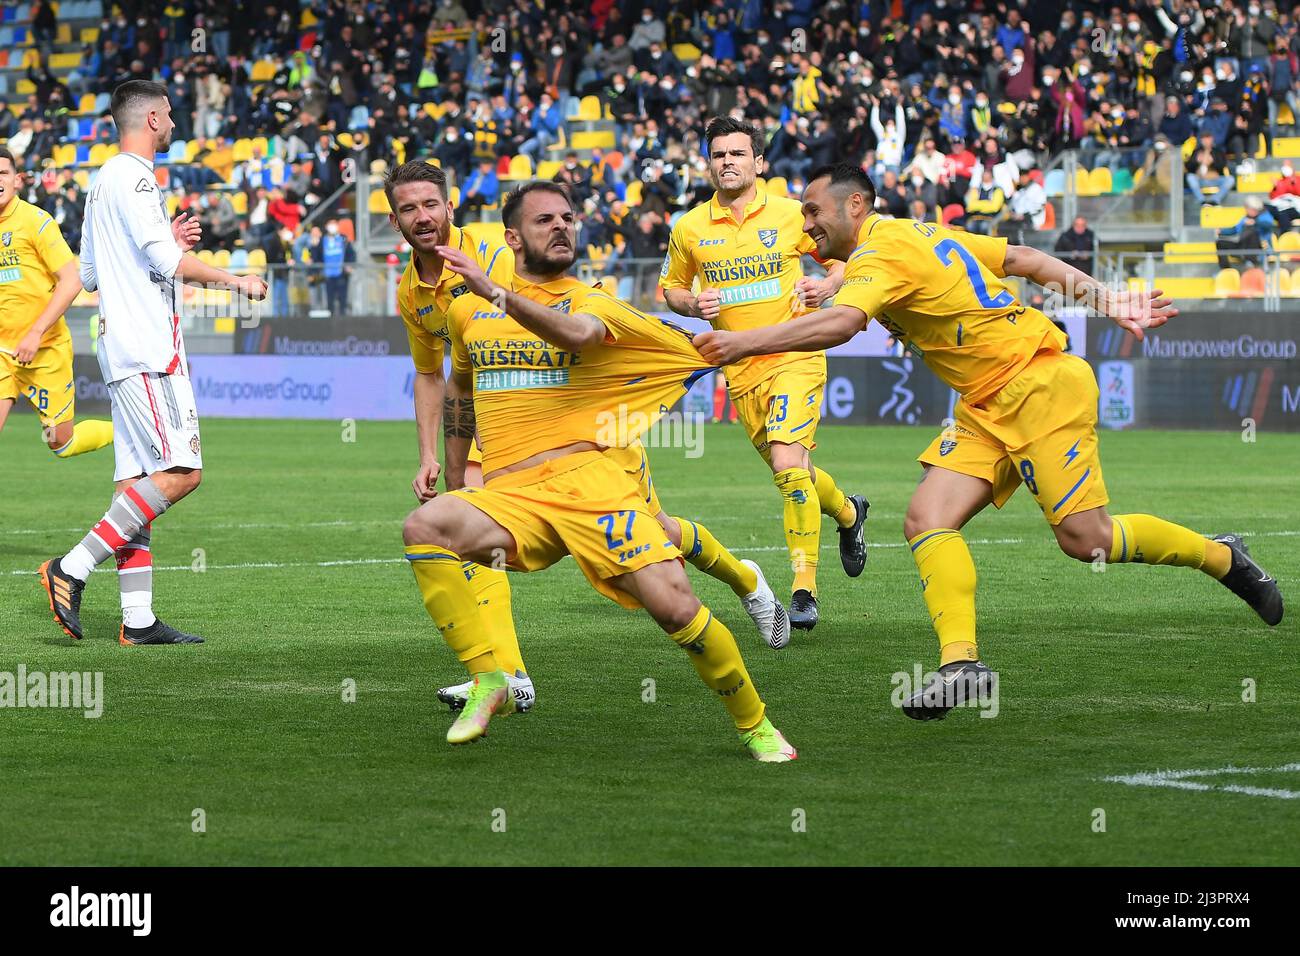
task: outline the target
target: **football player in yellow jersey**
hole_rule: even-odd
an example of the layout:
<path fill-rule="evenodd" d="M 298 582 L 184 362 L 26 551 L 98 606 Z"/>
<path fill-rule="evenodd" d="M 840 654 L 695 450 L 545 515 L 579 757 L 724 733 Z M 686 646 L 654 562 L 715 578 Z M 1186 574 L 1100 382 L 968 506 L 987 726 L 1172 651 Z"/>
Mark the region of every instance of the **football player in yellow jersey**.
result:
<path fill-rule="evenodd" d="M 764 145 L 763 133 L 746 123 L 725 117 L 712 120 L 705 131 L 715 192 L 713 199 L 685 213 L 674 226 L 660 279 L 668 305 L 679 314 L 702 318 L 721 329 L 743 330 L 783 323 L 803 310 L 803 299 L 818 305 L 837 288 L 843 264 L 833 262 L 825 279 L 802 276 L 800 257 L 817 249 L 803 232 L 798 203 L 783 196 L 771 196 L 757 184 Z M 752 443 L 772 469 L 774 482 L 782 497 L 786 540 L 794 574 L 789 614 L 793 628 L 812 630 L 818 619 L 816 578 L 822 513 L 837 521 L 842 567 L 851 578 L 861 574 L 867 561 L 863 528 L 869 503 L 860 495 L 846 496 L 828 473 L 811 462 L 826 377 L 825 355 L 793 351 L 747 358 L 725 367 L 728 388 Z M 700 292 L 691 292 L 697 278 Z"/>
<path fill-rule="evenodd" d="M 940 669 L 928 685 L 903 703 L 904 712 L 917 719 L 933 719 L 988 693 L 996 679 L 976 652 L 975 569 L 960 528 L 990 503 L 1000 508 L 1021 483 L 1034 496 L 1065 554 L 1078 560 L 1175 565 L 1199 569 L 1226 585 L 1272 626 L 1283 618 L 1283 601 L 1275 580 L 1251 559 L 1243 542 L 1234 534 L 1210 538 L 1148 514 L 1110 515 L 1101 471 L 1096 433 L 1098 385 L 1086 360 L 1064 353 L 1065 337 L 1039 310 L 1022 306 L 1003 279 L 1020 275 L 1090 305 L 1139 338 L 1178 312 L 1159 292 L 1114 292 L 1080 271 L 1039 250 L 907 219 L 886 220 L 874 213 L 875 191 L 869 177 L 854 165 L 838 164 L 815 170 L 803 195 L 804 227 L 824 257 L 844 257 L 846 274 L 833 306 L 778 326 L 747 332 L 709 332 L 695 339 L 700 352 L 717 364 L 788 349 L 820 350 L 848 340 L 874 317 L 960 395 L 953 422 L 919 458 L 924 474 L 907 510 L 903 528 L 922 580 L 922 592 L 941 645 Z"/>
<path fill-rule="evenodd" d="M 492 282 L 473 258 L 449 246 L 437 247 L 446 265 L 464 276 L 473 293 L 454 299 L 447 317 L 453 352 L 453 382 L 473 376 L 475 429 L 483 448 L 485 487 L 460 489 L 422 504 L 406 521 L 403 540 L 426 607 L 448 643 L 458 648 L 475 682 L 462 713 L 448 733 L 449 743 L 465 743 L 485 734 L 493 713 L 509 713 L 515 706 L 472 593 L 458 566 L 463 559 L 483 561 L 503 552 L 516 570 L 540 570 L 570 554 L 594 588 L 627 608 L 645 608 L 686 654 L 705 683 L 721 697 L 749 753 L 764 762 L 791 761 L 797 754 L 770 722 L 730 631 L 694 596 L 675 548 L 626 469 L 607 455 L 598 439 L 612 410 L 643 416 L 649 427 L 660 410 L 679 398 L 704 366 L 684 333 L 605 296 L 590 296 L 578 314 L 548 307 Z M 568 193 L 555 183 L 537 182 L 514 192 L 503 206 L 507 242 L 516 253 L 516 281 L 539 284 L 564 276 L 576 250 L 575 216 Z M 469 439 L 450 440 L 448 462 L 465 460 Z"/>
<path fill-rule="evenodd" d="M 27 397 L 42 422 L 46 444 L 63 459 L 101 448 L 114 440 L 111 421 L 87 420 L 74 424 L 75 404 L 72 339 L 63 316 L 82 288 L 77 261 L 49 213 L 18 198 L 19 176 L 12 153 L 0 146 L 0 430 L 18 398 Z"/>
<path fill-rule="evenodd" d="M 444 377 L 444 357 L 448 339 L 447 312 L 454 299 L 470 291 L 462 278 L 446 267 L 436 248 L 443 244 L 467 251 L 491 277 L 510 279 L 512 256 L 508 249 L 476 240 L 471 234 L 453 225 L 454 208 L 449 201 L 444 171 L 420 159 L 395 167 L 384 182 L 390 206 L 390 221 L 412 248 L 412 256 L 399 282 L 397 300 L 415 364 L 414 401 L 420 464 L 412 488 L 421 503 L 436 497 L 436 482 L 443 469 L 437 452 L 440 423 L 448 441 L 458 437 L 472 440 L 469 460 L 445 474 L 446 490 L 482 486 L 481 456 L 473 444 L 472 398 L 447 395 Z M 535 702 L 535 689 L 522 658 L 512 616 L 511 592 L 502 560 L 482 564 L 466 561 L 461 567 L 489 631 L 493 651 L 507 678 L 519 712 L 529 711 Z M 469 683 L 438 689 L 438 698 L 456 711 L 462 707 L 470 689 Z"/>

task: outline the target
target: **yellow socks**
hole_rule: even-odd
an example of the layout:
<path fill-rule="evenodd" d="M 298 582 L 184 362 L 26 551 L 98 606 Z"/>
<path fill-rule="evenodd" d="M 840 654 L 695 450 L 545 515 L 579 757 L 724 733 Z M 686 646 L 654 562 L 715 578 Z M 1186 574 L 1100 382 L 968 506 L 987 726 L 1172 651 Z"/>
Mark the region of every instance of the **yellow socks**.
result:
<path fill-rule="evenodd" d="M 488 630 L 496 660 L 501 669 L 512 676 L 521 671 L 526 672 L 519 645 L 512 614 L 511 592 L 507 572 L 471 562 L 463 562 L 462 570 L 478 602 L 480 614 Z"/>
<path fill-rule="evenodd" d="M 53 451 L 55 455 L 62 458 L 67 458 L 93 451 L 110 444 L 113 440 L 113 427 L 111 421 L 99 420 L 83 420 L 74 424 L 73 437 L 66 443 Z"/>
<path fill-rule="evenodd" d="M 813 483 L 819 502 L 821 512 L 835 520 L 840 527 L 847 528 L 855 522 L 857 517 L 856 509 L 830 475 L 822 469 L 814 468 Z"/>
<path fill-rule="evenodd" d="M 1211 540 L 1186 528 L 1144 513 L 1112 516 L 1113 539 L 1108 559 L 1110 563 L 1129 562 L 1190 567 L 1200 569 L 1218 579 L 1226 575 L 1231 566 L 1231 551 L 1226 545 Z"/>
<path fill-rule="evenodd" d="M 941 648 L 941 666 L 958 660 L 977 660 L 975 612 L 976 571 L 967 546 L 959 531 L 952 529 L 930 529 L 908 540 L 921 577 L 923 593 Z"/>
<path fill-rule="evenodd" d="M 499 670 L 488 631 L 479 607 L 478 601 L 462 569 L 461 559 L 454 552 L 434 545 L 408 545 L 405 555 L 411 565 L 427 611 L 439 629 L 445 642 L 465 665 L 471 676 Z"/>
<path fill-rule="evenodd" d="M 674 517 L 681 530 L 681 551 L 686 560 L 696 568 L 728 585 L 736 595 L 743 598 L 753 592 L 758 586 L 757 575 L 752 569 L 744 565 L 722 546 L 704 526 L 688 519 Z"/>
<path fill-rule="evenodd" d="M 753 685 L 733 636 L 722 622 L 713 617 L 707 607 L 701 606 L 694 618 L 685 628 L 669 635 L 673 641 L 682 647 L 702 680 L 721 697 L 738 730 L 743 732 L 755 728 L 763 719 L 765 708 Z"/>
<path fill-rule="evenodd" d="M 794 574 L 792 590 L 807 590 L 816 596 L 816 574 L 820 542 L 821 511 L 816 489 L 808 470 L 801 468 L 791 468 L 775 473 L 772 480 L 783 497 L 783 513 L 786 539 Z"/>

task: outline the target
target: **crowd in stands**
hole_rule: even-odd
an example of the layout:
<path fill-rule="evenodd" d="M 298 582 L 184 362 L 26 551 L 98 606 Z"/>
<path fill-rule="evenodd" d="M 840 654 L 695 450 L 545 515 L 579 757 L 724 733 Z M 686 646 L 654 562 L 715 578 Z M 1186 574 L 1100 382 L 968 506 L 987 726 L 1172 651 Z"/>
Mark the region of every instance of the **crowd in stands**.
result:
<path fill-rule="evenodd" d="M 851 158 L 873 173 L 884 212 L 1021 235 L 1048 227 L 1050 214 L 1041 168 L 1056 150 L 1078 149 L 1085 165 L 1140 168 L 1159 152 L 1184 149 L 1186 188 L 1195 198 L 1218 203 L 1232 191 L 1236 166 L 1300 113 L 1300 7 L 1283 0 L 1123 0 L 1111 4 L 1046 0 L 710 0 L 688 3 L 659 0 L 395 0 L 382 4 L 345 0 L 173 0 L 165 5 L 127 0 L 111 5 L 72 73 L 58 77 L 47 65 L 59 19 L 48 2 L 32 8 L 32 42 L 43 54 L 26 72 L 35 89 L 18 113 L 0 111 L 0 134 L 32 175 L 31 195 L 74 228 L 83 190 L 50 165 L 78 114 L 79 141 L 109 142 L 115 134 L 105 110 L 87 118 L 76 106 L 132 77 L 160 78 L 171 92 L 177 140 L 198 143 L 192 154 L 169 164 L 179 208 L 197 208 L 213 247 L 266 246 L 270 260 L 303 255 L 302 226 L 344 211 L 335 195 L 360 155 L 389 164 L 420 155 L 436 158 L 458 186 L 462 217 L 487 216 L 510 186 L 512 158 L 560 166 L 551 176 L 570 184 L 582 210 L 582 247 L 615 244 L 630 258 L 661 257 L 673 215 L 711 194 L 702 131 L 710 116 L 746 117 L 766 131 L 768 171 L 797 196 L 810 169 L 832 159 Z M 566 149 L 565 119 L 587 95 L 609 105 L 615 149 Z M 1288 175 L 1267 204 L 1276 228 L 1294 220 L 1300 185 Z M 229 142 L 254 138 L 265 144 L 239 160 L 229 158 Z"/>

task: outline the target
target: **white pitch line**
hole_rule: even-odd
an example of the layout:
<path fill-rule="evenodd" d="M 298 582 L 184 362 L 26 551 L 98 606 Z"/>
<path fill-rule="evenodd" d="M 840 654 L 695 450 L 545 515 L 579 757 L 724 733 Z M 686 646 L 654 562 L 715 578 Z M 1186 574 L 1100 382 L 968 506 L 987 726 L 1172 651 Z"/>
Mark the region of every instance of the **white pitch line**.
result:
<path fill-rule="evenodd" d="M 1118 775 L 1102 778 L 1104 782 L 1120 783 L 1131 786 L 1149 786 L 1194 791 L 1215 791 L 1287 799 L 1300 799 L 1300 791 L 1281 789 L 1255 787 L 1237 784 L 1212 784 L 1193 782 L 1193 778 L 1207 778 L 1230 775 L 1269 773 L 1300 773 L 1300 763 L 1292 763 L 1277 767 L 1237 767 L 1233 766 L 1212 770 L 1197 769 L 1185 770 L 1168 770 L 1126 775 Z"/>

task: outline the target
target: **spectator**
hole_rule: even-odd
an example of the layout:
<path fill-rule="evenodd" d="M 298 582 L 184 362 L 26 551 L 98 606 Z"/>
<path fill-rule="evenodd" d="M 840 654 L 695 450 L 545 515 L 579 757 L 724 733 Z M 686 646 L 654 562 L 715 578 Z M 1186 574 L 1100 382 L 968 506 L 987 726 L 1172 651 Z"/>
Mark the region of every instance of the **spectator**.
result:
<path fill-rule="evenodd" d="M 1219 230 L 1216 239 L 1216 249 L 1219 255 L 1219 268 L 1228 268 L 1240 262 L 1244 267 L 1260 267 L 1264 265 L 1264 259 L 1261 253 L 1272 246 L 1272 235 L 1277 223 L 1258 197 L 1250 196 L 1245 199 L 1245 213 L 1241 221 L 1233 226 Z"/>
<path fill-rule="evenodd" d="M 334 316 L 348 315 L 348 294 L 351 263 L 355 262 L 355 251 L 350 241 L 340 233 L 338 221 L 332 218 L 326 222 L 325 233 L 311 251 L 312 261 L 322 265 L 327 310 Z"/>
<path fill-rule="evenodd" d="M 1297 176 L 1291 163 L 1286 161 L 1281 168 L 1280 178 L 1274 183 L 1269 193 L 1268 207 L 1282 231 L 1289 230 L 1295 221 L 1300 218 L 1300 176 Z"/>
<path fill-rule="evenodd" d="M 570 151 L 566 155 L 564 165 L 553 177 L 553 181 L 566 185 L 575 203 L 580 205 L 593 194 L 593 176 L 591 168 L 581 165 L 575 152 Z"/>
<path fill-rule="evenodd" d="M 520 153 L 529 156 L 535 168 L 545 157 L 546 148 L 556 141 L 562 121 L 560 110 L 549 93 L 543 92 L 540 97 L 538 107 L 533 115 L 530 130 L 531 136 L 520 145 Z"/>
<path fill-rule="evenodd" d="M 1031 169 L 1020 172 L 1019 187 L 1010 199 L 1008 220 L 1017 239 L 1012 239 L 1023 244 L 1023 231 L 1042 229 L 1046 218 L 1047 197 L 1044 189 Z"/>
<path fill-rule="evenodd" d="M 478 161 L 478 168 L 466 181 L 461 193 L 460 211 L 462 209 L 462 223 L 467 221 L 469 212 L 473 212 L 476 218 L 480 217 L 482 207 L 495 204 L 499 195 L 500 187 L 493 159 L 483 158 Z"/>
<path fill-rule="evenodd" d="M 881 100 L 873 95 L 872 102 L 871 125 L 877 137 L 877 168 L 879 172 L 892 171 L 897 174 L 901 171 L 907 125 L 902 101 L 894 100 L 894 116 L 885 120 L 883 126 L 880 119 Z"/>
<path fill-rule="evenodd" d="M 58 30 L 58 23 L 57 14 L 49 0 L 38 0 L 31 8 L 32 30 L 33 38 L 38 49 L 42 65 L 47 65 L 51 54 Z"/>
<path fill-rule="evenodd" d="M 1186 162 L 1186 184 L 1192 195 L 1204 205 L 1220 205 L 1233 187 L 1233 177 L 1228 174 L 1226 157 L 1221 149 L 1215 145 L 1213 133 L 1203 132 L 1200 137 L 1200 145 Z M 1214 192 L 1206 193 L 1205 188 L 1211 188 Z"/>
<path fill-rule="evenodd" d="M 1003 211 L 1006 203 L 1005 195 L 1000 187 L 995 182 L 992 169 L 986 168 L 982 171 L 978 184 L 972 187 L 967 195 L 965 205 L 967 230 L 978 234 L 991 235 L 992 225 L 997 216 Z"/>
<path fill-rule="evenodd" d="M 1193 135 L 1193 128 L 1191 120 L 1185 112 L 1182 101 L 1176 96 L 1168 96 L 1165 102 L 1165 112 L 1160 123 L 1159 132 L 1165 136 L 1171 144 L 1180 145 Z"/>
<path fill-rule="evenodd" d="M 1089 275 L 1095 275 L 1095 260 L 1096 236 L 1088 226 L 1086 218 L 1078 215 L 1073 222 L 1071 228 L 1061 233 L 1054 246 L 1056 256 L 1071 265 Z"/>

